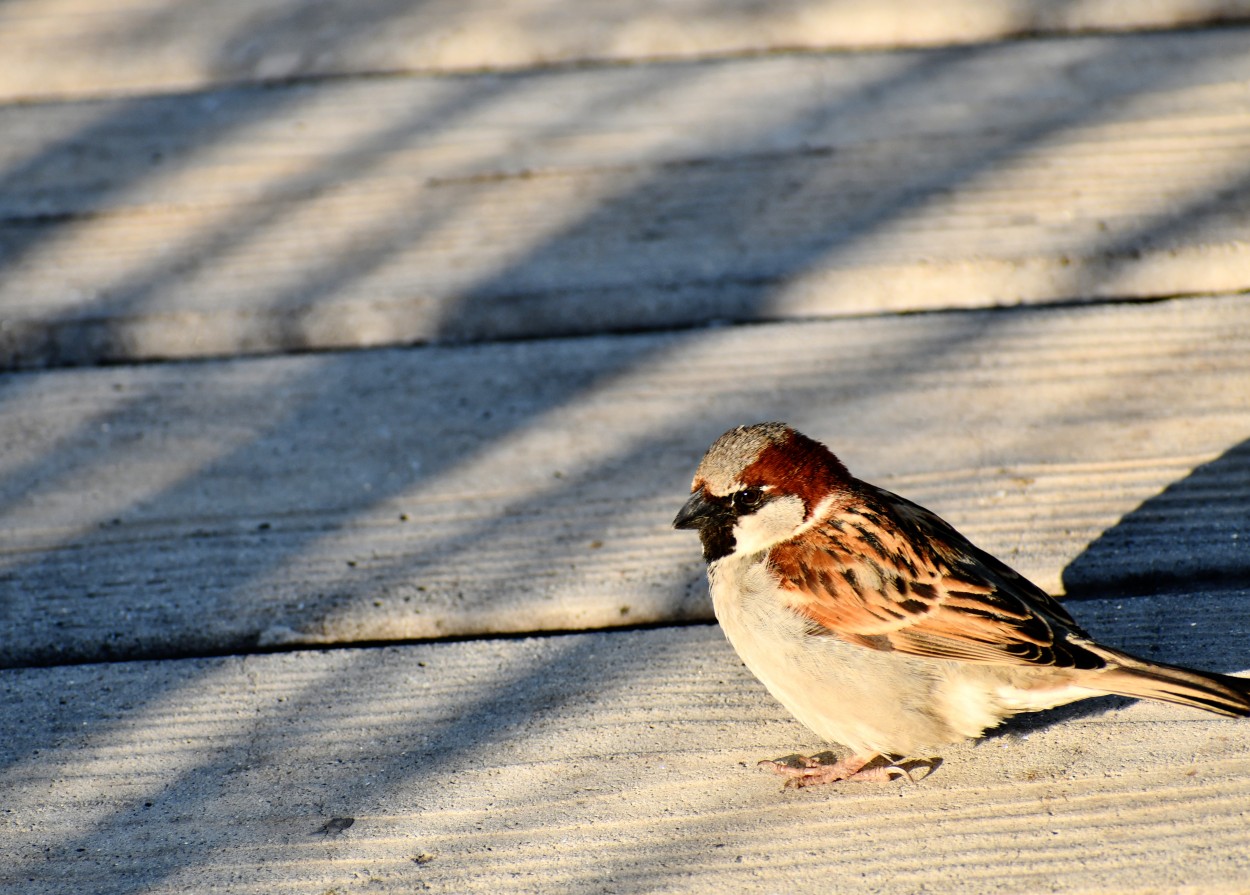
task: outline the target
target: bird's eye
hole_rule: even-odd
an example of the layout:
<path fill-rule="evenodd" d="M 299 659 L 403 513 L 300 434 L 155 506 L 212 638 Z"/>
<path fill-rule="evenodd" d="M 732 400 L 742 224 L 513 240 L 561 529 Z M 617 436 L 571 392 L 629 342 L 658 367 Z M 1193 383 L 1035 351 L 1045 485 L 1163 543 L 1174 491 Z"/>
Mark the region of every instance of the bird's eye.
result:
<path fill-rule="evenodd" d="M 742 512 L 752 510 L 759 506 L 764 497 L 764 493 L 762 489 L 758 488 L 744 488 L 734 493 L 732 500 L 735 510 Z"/>

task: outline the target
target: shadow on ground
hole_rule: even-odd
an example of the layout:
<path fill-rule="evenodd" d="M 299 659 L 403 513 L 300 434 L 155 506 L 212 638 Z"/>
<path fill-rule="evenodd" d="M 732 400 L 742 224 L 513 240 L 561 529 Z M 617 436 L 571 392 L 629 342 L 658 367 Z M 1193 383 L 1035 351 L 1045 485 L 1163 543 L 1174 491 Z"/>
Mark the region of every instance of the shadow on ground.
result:
<path fill-rule="evenodd" d="M 94 599 L 93 592 L 120 570 L 139 569 L 89 614 L 104 621 L 71 649 L 14 639 L 12 664 L 183 656 L 252 649 L 261 633 L 256 627 L 225 641 L 207 641 L 201 618 L 254 614 L 255 585 L 325 537 L 327 524 L 300 525 L 306 505 L 254 507 L 257 470 L 268 469 L 275 451 L 289 453 L 285 474 L 301 474 L 301 450 L 314 437 L 341 451 L 339 463 L 318 470 L 322 518 L 345 527 L 378 504 L 437 482 L 562 409 L 589 400 L 608 383 L 693 344 L 701 335 L 691 331 L 654 342 L 625 340 L 605 351 L 595 370 L 544 370 L 518 350 L 491 390 L 455 388 L 422 399 L 423 415 L 409 418 L 423 383 L 401 383 L 383 368 L 377 381 L 361 381 L 354 355 L 327 355 L 305 365 L 316 406 L 291 405 L 285 385 L 258 393 L 228 393 L 218 412 L 233 408 L 235 421 L 196 473 L 146 493 L 139 508 L 148 521 L 186 518 L 188 507 L 202 506 L 205 487 L 229 489 L 238 518 L 204 521 L 190 534 L 205 544 L 205 563 L 196 569 L 162 567 L 161 534 L 150 526 L 127 529 L 129 506 L 116 509 L 117 523 L 6 564 L 0 610 L 12 618 L 25 594 L 43 588 Z M 952 190 L 1061 130 L 1100 114 L 1100 108 L 1063 109 L 1005 132 L 991 151 L 973 159 L 935 145 L 922 158 L 900 159 L 896 175 L 867 185 L 825 171 L 816 153 L 783 165 L 757 155 L 727 177 L 695 166 L 668 165 L 540 243 L 487 281 L 477 283 L 442 311 L 442 334 L 458 340 L 478 330 L 476 320 L 546 320 L 542 293 L 519 294 L 511 284 L 540 282 L 592 250 L 583 234 L 613 232 L 617 214 L 632 222 L 653 205 L 659 210 L 651 230 L 608 240 L 608 256 L 589 256 L 621 268 L 623 259 L 683 225 L 683 213 L 734 189 L 721 235 L 741 230 L 783 234 L 757 255 L 765 273 L 697 276 L 698 257 L 675 279 L 644 274 L 626 293 L 666 289 L 670 306 L 692 291 L 720 306 L 705 316 L 731 320 L 765 316 L 773 291 L 852 241 L 862 242 L 933 195 Z M 564 710 L 543 700 L 553 673 L 583 679 L 590 688 L 623 686 L 594 669 L 589 639 L 571 639 L 538 667 L 517 666 L 474 688 L 421 755 L 391 764 L 378 787 L 418 790 L 481 756 L 495 741 L 493 731 L 534 713 Z M 119 317 L 158 306 L 172 278 L 188 269 L 209 270 L 286 212 L 279 203 L 242 209 L 175 259 L 137 263 L 124 287 L 102 299 L 101 309 Z M 60 433 L 47 453 L 11 471 L 0 487 L 10 507 L 35 503 L 77 481 L 109 473 L 102 454 L 134 450 L 107 437 L 108 411 L 90 414 L 81 430 Z M 1210 560 L 1242 562 L 1245 554 L 1214 550 L 1205 537 L 1231 536 L 1236 500 L 1212 495 L 1232 483 L 1245 489 L 1246 452 L 1243 445 L 1141 511 L 1178 513 L 1196 566 Z M 639 438 L 537 496 L 517 497 L 529 511 L 555 513 L 608 470 L 635 468 L 676 450 L 694 458 L 713 432 L 689 433 L 678 420 Z M 279 187 L 289 197 L 332 187 L 336 172 L 377 158 L 397 139 L 438 132 L 449 121 L 517 86 L 507 79 L 460 91 L 445 107 L 395 124 L 371 145 L 352 147 L 327 166 Z M 814 119 L 771 124 L 802 129 L 847 115 L 869 115 L 990 49 L 919 53 L 895 73 L 810 114 Z M 242 104 L 236 115 L 187 122 L 173 141 L 189 152 L 203 151 L 265 116 L 282 114 L 286 93 L 244 89 L 229 96 Z M 103 821 L 69 840 L 48 845 L 54 861 L 120 853 L 149 834 L 134 826 L 142 808 L 120 804 Z M 149 800 L 188 818 L 213 810 L 216 791 L 202 782 L 235 774 L 235 766 L 208 758 L 182 777 L 156 782 Z M 208 374 L 208 367 L 191 364 L 162 371 L 160 388 L 133 403 L 123 400 L 114 412 L 142 414 L 155 438 L 163 422 L 194 412 L 178 379 Z M 993 327 L 978 319 L 965 330 L 879 358 L 872 378 L 884 393 L 899 368 L 954 352 L 972 352 Z M 3 175 L 0 183 L 22 182 L 32 170 L 92 144 L 104 130 L 139 128 L 150 120 L 133 103 Z M 331 262 L 303 278 L 294 292 L 331 295 L 404 248 L 404 241 L 365 241 L 364 257 L 348 273 Z M 1101 539 L 1069 571 L 1078 592 L 1135 549 L 1136 513 Z M 351 450 L 367 450 L 383 424 L 391 426 L 395 456 L 418 455 L 420 464 L 397 463 L 388 476 L 366 487 L 352 475 Z M 100 720 L 92 737 L 125 736 L 124 727 L 196 683 L 193 675 L 136 690 L 122 718 Z M 145 892 L 197 857 L 171 847 L 147 853 L 143 864 L 115 880 L 112 892 Z M 2 264 L 20 264 L 74 223 L 44 217 L 10 225 Z M 778 195 L 805 190 L 827 197 L 829 213 L 797 241 L 787 227 L 785 202 L 769 204 Z M 273 608 L 274 619 L 304 612 L 304 625 L 372 595 L 344 584 L 342 590 L 306 595 L 307 610 L 288 604 Z M 334 769 L 330 744 L 320 791 L 335 814 L 357 814 L 358 779 Z M 441 557 L 493 542 L 506 518 L 468 526 L 430 549 Z M 129 628 L 134 604 L 156 605 L 169 621 L 161 639 Z M 767 417 L 768 387 L 746 387 L 725 414 Z M 13 374 L 0 387 L 0 413 L 41 386 L 35 377 Z M 455 209 L 417 210 L 405 239 L 418 240 Z M 611 329 L 652 328 L 658 318 L 634 319 L 627 304 L 617 304 L 607 324 Z M 51 740 L 9 757 L 9 771 L 38 764 L 37 752 L 58 747 Z M 394 578 L 419 577 L 426 557 L 416 556 L 384 573 Z M 316 689 L 275 711 L 319 710 Z M 310 432 L 308 421 L 333 406 L 331 431 Z M 868 197 L 855 214 L 846 216 L 845 193 Z M 697 66 L 673 66 L 673 80 L 698 74 Z M 18 357 L 32 357 L 47 346 L 16 346 Z M 588 305 L 614 294 L 607 283 L 603 292 L 584 295 Z M 1140 91 L 1167 86 L 1143 73 Z M 395 736 L 430 737 L 415 726 Z M 1190 562 L 1179 546 L 1169 562 Z M 122 191 L 134 183 L 122 177 L 113 188 Z M 136 165 L 133 179 L 151 173 Z"/>
<path fill-rule="evenodd" d="M 1227 585 L 1244 585 L 1250 578 L 1250 440 L 1234 446 L 1216 459 L 1201 465 L 1131 512 L 1097 538 L 1063 572 L 1063 584 L 1071 599 L 1101 597 L 1119 593 L 1178 594 Z"/>

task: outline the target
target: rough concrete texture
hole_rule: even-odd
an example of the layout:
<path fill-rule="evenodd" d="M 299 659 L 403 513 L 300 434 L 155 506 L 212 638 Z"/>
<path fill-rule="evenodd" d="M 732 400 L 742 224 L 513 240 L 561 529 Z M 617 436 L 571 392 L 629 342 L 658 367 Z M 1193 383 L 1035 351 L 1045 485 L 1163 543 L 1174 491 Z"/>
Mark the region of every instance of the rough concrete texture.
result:
<path fill-rule="evenodd" d="M 709 617 L 694 537 L 667 528 L 702 449 L 728 425 L 780 416 L 830 443 L 857 473 L 929 505 L 1069 603 L 1099 638 L 1149 657 L 1244 674 L 1250 661 L 1250 449 L 1249 63 L 1243 0 L 1052 2 L 519 2 L 8 0 L 0 19 L 0 368 L 87 366 L 0 377 L 0 891 L 25 893 L 390 892 L 1230 893 L 1250 891 L 1250 722 L 1109 698 L 1014 724 L 1001 736 L 941 750 L 942 764 L 919 784 L 784 791 L 755 761 L 821 747 L 746 674 Z"/>
<path fill-rule="evenodd" d="M 577 334 L 958 307 L 1203 294 L 1250 289 L 1246 155 L 1250 141 L 1248 31 L 1235 29 L 1027 41 L 940 51 L 733 57 L 701 62 L 450 77 L 359 78 L 180 94 L 0 106 L 0 260 L 0 368 L 14 368 Z"/>
<path fill-rule="evenodd" d="M 267 0 L 225 0 L 206 7 L 178 5 L 167 0 L 128 0 L 103 8 L 89 0 L 12 0 L 5 4 L 0 55 L 10 62 L 0 74 L 0 100 L 195 88 L 213 84 L 268 82 L 359 73 L 504 69 L 786 51 L 964 44 L 1049 33 L 1143 30 L 1191 26 L 1250 18 L 1250 5 L 1243 0 L 1104 0 L 1058 4 L 1033 0 L 1005 0 L 990 4 L 969 0 L 898 0 L 868 4 L 835 0 L 795 0 L 775 5 L 741 0 L 675 3 L 657 0 L 622 5 L 611 0 L 521 0 L 504 4 L 482 0 L 437 0 L 418 4 Z"/>
<path fill-rule="evenodd" d="M 1245 891 L 1250 871 L 1250 724 L 1180 708 L 1108 698 L 1016 722 L 1007 734 L 941 751 L 942 765 L 917 785 L 850 785 L 793 791 L 753 766 L 757 759 L 823 749 L 745 672 L 715 626 L 684 629 L 149 663 L 0 671 L 3 716 L 25 720 L 7 732 L 0 750 L 0 885 L 22 893 L 311 892 L 922 892 Z M 1153 656 L 1230 670 L 1247 665 L 1250 593 L 1242 590 L 1082 603 L 1076 613 L 1099 637 Z"/>
<path fill-rule="evenodd" d="M 1221 578 L 1245 581 L 1250 565 L 1245 509 L 1250 496 L 1250 301 L 1236 296 L 1145 305 L 964 313 L 715 329 L 689 333 L 51 373 L 8 377 L 0 459 L 0 579 L 6 611 L 0 618 L 0 657 L 6 665 L 247 650 L 255 647 L 578 629 L 710 618 L 695 539 L 669 527 L 703 449 L 730 425 L 779 417 L 828 442 L 855 472 L 931 507 L 1051 592 L 1085 595 Z"/>

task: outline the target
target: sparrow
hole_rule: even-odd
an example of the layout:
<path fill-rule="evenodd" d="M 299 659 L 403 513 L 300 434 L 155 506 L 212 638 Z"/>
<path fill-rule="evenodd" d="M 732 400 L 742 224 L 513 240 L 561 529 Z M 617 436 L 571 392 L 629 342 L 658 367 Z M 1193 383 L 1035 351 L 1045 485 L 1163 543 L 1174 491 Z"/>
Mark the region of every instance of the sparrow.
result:
<path fill-rule="evenodd" d="M 716 618 L 744 664 L 798 720 L 824 740 L 847 747 L 851 753 L 832 763 L 804 756 L 760 763 L 798 786 L 847 780 L 891 780 L 910 775 L 905 760 L 923 750 L 980 736 L 1012 715 L 1109 694 L 1171 702 L 1230 716 L 1250 716 L 1250 680 L 1147 661 L 1093 641 L 1059 602 L 998 559 L 979 548 L 932 511 L 855 477 L 827 447 L 780 422 L 735 427 L 714 441 L 697 468 L 689 497 L 672 524 L 699 532 Z"/>

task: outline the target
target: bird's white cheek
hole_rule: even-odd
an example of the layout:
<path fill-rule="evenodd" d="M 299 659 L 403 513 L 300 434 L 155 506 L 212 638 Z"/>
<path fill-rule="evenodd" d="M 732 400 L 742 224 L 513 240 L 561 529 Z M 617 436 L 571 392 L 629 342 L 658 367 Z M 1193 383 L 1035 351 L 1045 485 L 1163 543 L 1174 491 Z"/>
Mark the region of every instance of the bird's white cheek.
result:
<path fill-rule="evenodd" d="M 793 536 L 803 523 L 806 514 L 802 499 L 791 495 L 771 500 L 755 512 L 741 517 L 736 521 L 733 531 L 735 542 L 734 553 L 738 555 L 750 555 L 764 550 Z"/>

